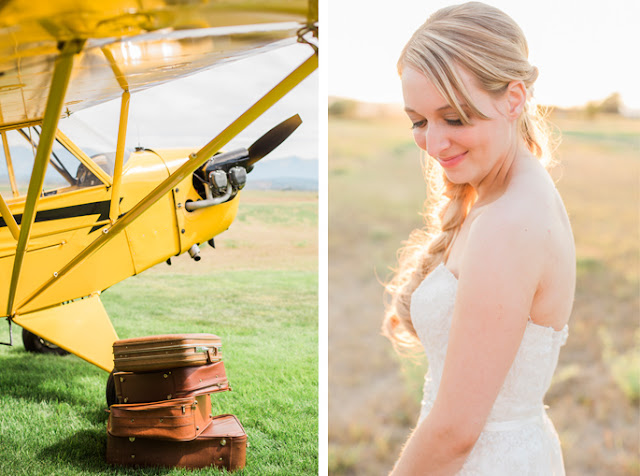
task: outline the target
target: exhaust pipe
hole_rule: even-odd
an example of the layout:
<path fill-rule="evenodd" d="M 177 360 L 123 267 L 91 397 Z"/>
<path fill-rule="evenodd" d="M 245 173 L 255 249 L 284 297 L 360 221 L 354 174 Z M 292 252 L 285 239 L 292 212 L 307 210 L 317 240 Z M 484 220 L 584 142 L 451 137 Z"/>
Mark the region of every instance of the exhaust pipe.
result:
<path fill-rule="evenodd" d="M 198 244 L 194 244 L 188 251 L 189 254 L 191 258 L 195 260 L 196 262 L 200 260 L 201 258 L 200 254 L 200 250 Z"/>

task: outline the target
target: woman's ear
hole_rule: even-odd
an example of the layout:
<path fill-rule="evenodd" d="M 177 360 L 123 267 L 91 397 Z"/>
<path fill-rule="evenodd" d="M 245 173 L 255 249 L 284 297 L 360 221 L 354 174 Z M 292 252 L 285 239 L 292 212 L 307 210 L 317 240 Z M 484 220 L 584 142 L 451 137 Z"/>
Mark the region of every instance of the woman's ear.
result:
<path fill-rule="evenodd" d="M 527 96 L 527 91 L 523 81 L 517 81 L 511 81 L 507 87 L 506 96 L 508 107 L 508 117 L 511 119 L 518 119 L 525 107 Z"/>

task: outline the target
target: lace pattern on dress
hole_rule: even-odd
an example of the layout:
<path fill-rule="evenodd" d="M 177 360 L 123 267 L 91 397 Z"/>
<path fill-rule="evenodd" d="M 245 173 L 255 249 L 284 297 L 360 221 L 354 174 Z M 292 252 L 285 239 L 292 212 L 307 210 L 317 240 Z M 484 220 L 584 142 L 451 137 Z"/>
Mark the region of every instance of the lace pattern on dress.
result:
<path fill-rule="evenodd" d="M 472 476 L 535 476 L 564 475 L 564 468 L 558 436 L 544 409 L 543 400 L 556 367 L 561 346 L 567 341 L 568 326 L 558 331 L 550 327 L 541 326 L 529 321 L 517 354 L 493 406 L 483 430 L 459 475 Z M 425 377 L 424 394 L 419 422 L 426 418 L 433 405 L 440 384 L 457 290 L 457 279 L 442 263 L 429 274 L 412 295 L 411 312 L 413 324 L 424 348 L 429 362 L 429 370 Z"/>

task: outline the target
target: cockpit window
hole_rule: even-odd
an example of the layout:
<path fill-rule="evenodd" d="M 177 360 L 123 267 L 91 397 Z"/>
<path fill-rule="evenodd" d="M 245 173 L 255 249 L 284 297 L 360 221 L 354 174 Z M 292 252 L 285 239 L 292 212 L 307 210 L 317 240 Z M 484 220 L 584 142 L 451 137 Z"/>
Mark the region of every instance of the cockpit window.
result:
<path fill-rule="evenodd" d="M 28 188 L 41 131 L 40 126 L 32 126 L 3 132 L 1 136 L 2 144 L 0 151 L 0 192 L 4 198 L 16 197 L 26 195 Z M 46 170 L 43 188 L 42 192 L 44 196 L 78 188 L 92 186 L 101 184 L 97 177 L 91 172 L 68 150 L 56 139 L 52 146 L 52 150 Z"/>
<path fill-rule="evenodd" d="M 107 120 L 97 129 L 73 115 L 69 117 L 62 119 L 59 124 L 59 128 L 68 138 L 88 155 L 109 176 L 113 176 L 115 161 L 115 153 L 117 146 L 117 130 L 111 130 L 108 126 L 117 126 L 117 122 L 111 123 Z M 125 165 L 132 151 L 130 147 L 125 147 L 123 159 Z"/>

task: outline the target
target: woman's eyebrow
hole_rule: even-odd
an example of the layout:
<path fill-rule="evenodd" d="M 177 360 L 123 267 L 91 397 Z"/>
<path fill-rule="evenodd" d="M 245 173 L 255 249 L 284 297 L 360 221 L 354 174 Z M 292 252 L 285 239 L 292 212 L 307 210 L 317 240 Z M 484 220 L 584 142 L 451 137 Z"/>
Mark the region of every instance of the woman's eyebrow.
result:
<path fill-rule="evenodd" d="M 436 112 L 440 112 L 448 109 L 455 110 L 451 105 L 447 104 L 436 109 Z M 417 112 L 413 109 L 409 107 L 404 107 L 404 112 L 410 112 L 415 113 Z M 460 105 L 463 109 L 467 107 L 465 104 Z"/>
<path fill-rule="evenodd" d="M 457 112 L 457 109 L 452 106 L 448 104 L 437 109 L 436 112 L 441 112 L 441 111 L 450 109 Z M 461 109 L 468 113 L 470 112 L 470 109 L 466 103 L 459 104 Z"/>

